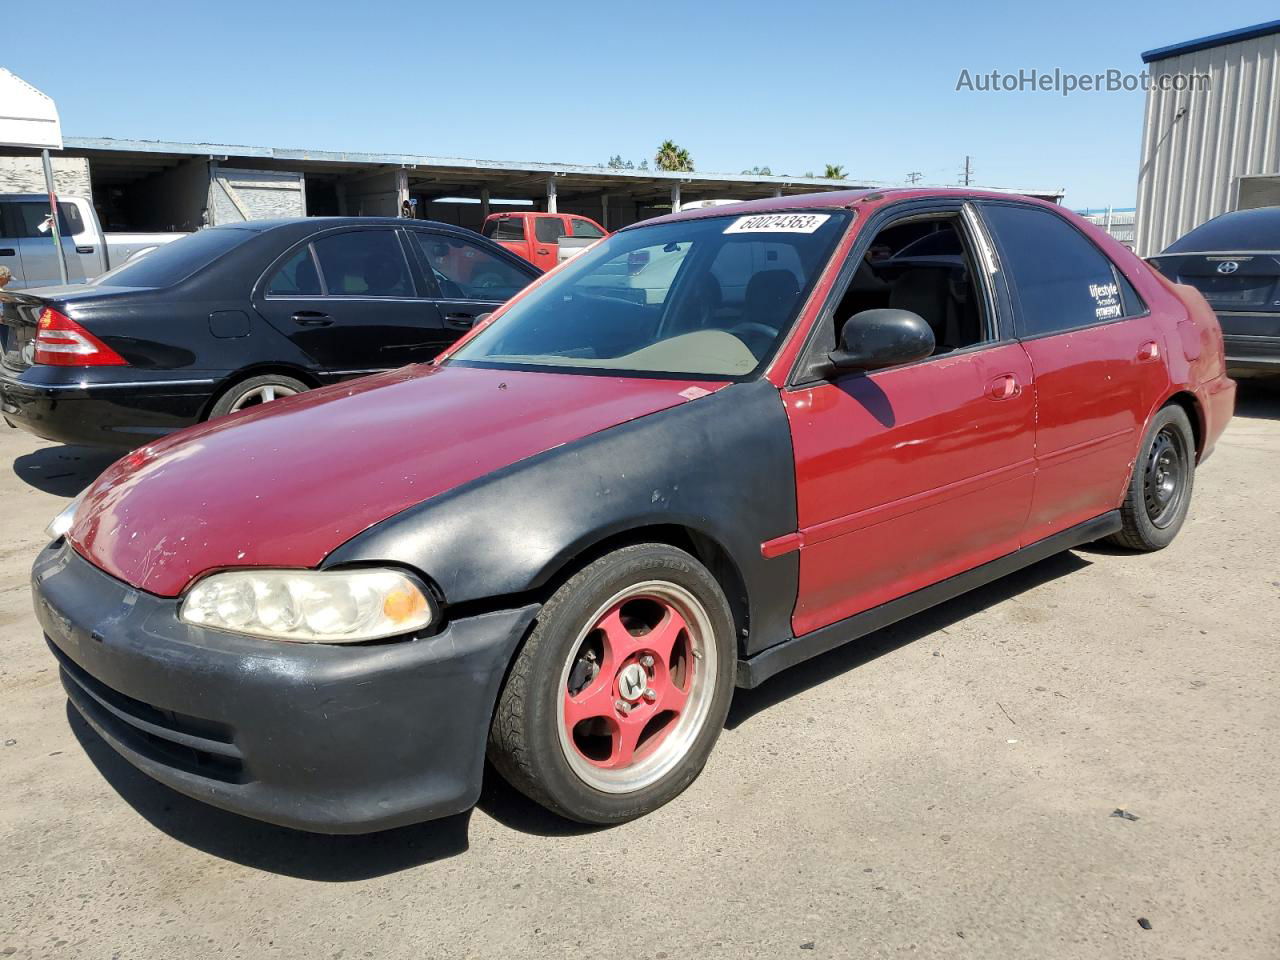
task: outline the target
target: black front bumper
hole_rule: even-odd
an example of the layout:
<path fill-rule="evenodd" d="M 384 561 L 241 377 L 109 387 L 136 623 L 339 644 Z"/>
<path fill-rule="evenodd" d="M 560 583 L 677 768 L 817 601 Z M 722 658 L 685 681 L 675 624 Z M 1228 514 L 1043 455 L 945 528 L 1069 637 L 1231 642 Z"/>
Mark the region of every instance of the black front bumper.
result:
<path fill-rule="evenodd" d="M 499 686 L 512 653 L 537 612 L 536 605 L 460 619 L 430 638 L 346 647 L 259 640 L 195 627 L 177 620 L 177 601 L 147 594 L 106 575 L 59 540 L 41 552 L 31 573 L 36 614 L 57 660 L 69 699 L 88 723 L 125 758 L 153 778 L 189 796 L 247 816 L 295 828 L 328 833 L 370 832 L 462 812 L 475 804 L 480 792 L 486 736 Z"/>
<path fill-rule="evenodd" d="M 62 443 L 95 445 L 129 449 L 199 422 L 211 401 L 220 381 L 211 375 L 177 379 L 168 371 L 161 377 L 129 367 L 87 368 L 83 369 L 33 366 L 20 372 L 0 367 L 0 411 L 6 421 L 40 437 Z"/>

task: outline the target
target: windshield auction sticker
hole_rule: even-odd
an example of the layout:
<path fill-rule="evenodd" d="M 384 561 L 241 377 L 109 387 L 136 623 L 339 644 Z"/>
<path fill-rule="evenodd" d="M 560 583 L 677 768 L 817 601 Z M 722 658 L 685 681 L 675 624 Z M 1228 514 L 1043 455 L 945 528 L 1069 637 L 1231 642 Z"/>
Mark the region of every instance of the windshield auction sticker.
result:
<path fill-rule="evenodd" d="M 810 234 L 814 232 L 831 217 L 827 214 L 766 214 L 740 217 L 724 230 L 724 234 L 753 233 L 795 233 Z"/>

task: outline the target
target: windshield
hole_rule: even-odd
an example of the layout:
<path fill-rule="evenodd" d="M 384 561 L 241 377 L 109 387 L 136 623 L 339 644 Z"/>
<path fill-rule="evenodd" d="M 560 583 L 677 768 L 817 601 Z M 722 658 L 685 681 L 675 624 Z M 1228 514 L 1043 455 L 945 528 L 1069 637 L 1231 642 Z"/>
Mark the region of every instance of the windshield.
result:
<path fill-rule="evenodd" d="M 97 285 L 139 287 L 167 287 L 182 281 L 229 250 L 254 236 L 254 231 L 231 228 L 205 229 L 162 245 L 135 260 L 130 260 L 91 281 Z"/>
<path fill-rule="evenodd" d="M 849 219 L 847 212 L 828 210 L 684 220 L 621 231 L 576 257 L 458 350 L 449 361 L 467 365 L 717 378 L 740 378 L 751 374 L 768 359 L 789 328 Z"/>

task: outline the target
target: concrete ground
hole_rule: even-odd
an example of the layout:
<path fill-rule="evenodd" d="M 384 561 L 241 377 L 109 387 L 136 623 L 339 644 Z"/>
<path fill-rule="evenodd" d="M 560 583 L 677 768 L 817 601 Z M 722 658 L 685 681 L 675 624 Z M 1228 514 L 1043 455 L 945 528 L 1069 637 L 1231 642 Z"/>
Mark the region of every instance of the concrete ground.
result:
<path fill-rule="evenodd" d="M 1174 547 L 1142 557 L 1096 547 L 1063 555 L 784 674 L 757 691 L 737 693 L 730 721 L 704 774 L 683 796 L 654 815 L 620 828 L 590 832 L 546 815 L 490 777 L 481 806 L 468 816 L 363 838 L 318 837 L 262 825 L 202 806 L 149 781 L 115 756 L 69 711 L 30 610 L 26 575 L 46 520 L 106 462 L 100 455 L 38 442 L 17 431 L 0 432 L 0 461 L 14 463 L 0 480 L 0 803 L 0 956 L 122 958 L 735 957 L 1209 958 L 1280 957 L 1280 718 L 1275 643 L 1280 611 L 1280 389 L 1243 386 L 1238 416 L 1199 476 L 1191 516 Z"/>

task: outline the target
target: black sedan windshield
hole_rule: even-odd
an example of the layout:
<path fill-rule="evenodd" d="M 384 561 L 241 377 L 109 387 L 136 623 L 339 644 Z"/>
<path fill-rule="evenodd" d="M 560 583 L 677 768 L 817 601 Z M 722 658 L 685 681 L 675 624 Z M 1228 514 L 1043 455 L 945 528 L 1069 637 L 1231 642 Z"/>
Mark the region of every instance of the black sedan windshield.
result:
<path fill-rule="evenodd" d="M 752 374 L 772 353 L 790 327 L 849 219 L 847 212 L 830 210 L 731 216 L 677 221 L 621 231 L 571 261 L 462 347 L 450 362 L 488 366 L 723 378 L 738 378 Z"/>

